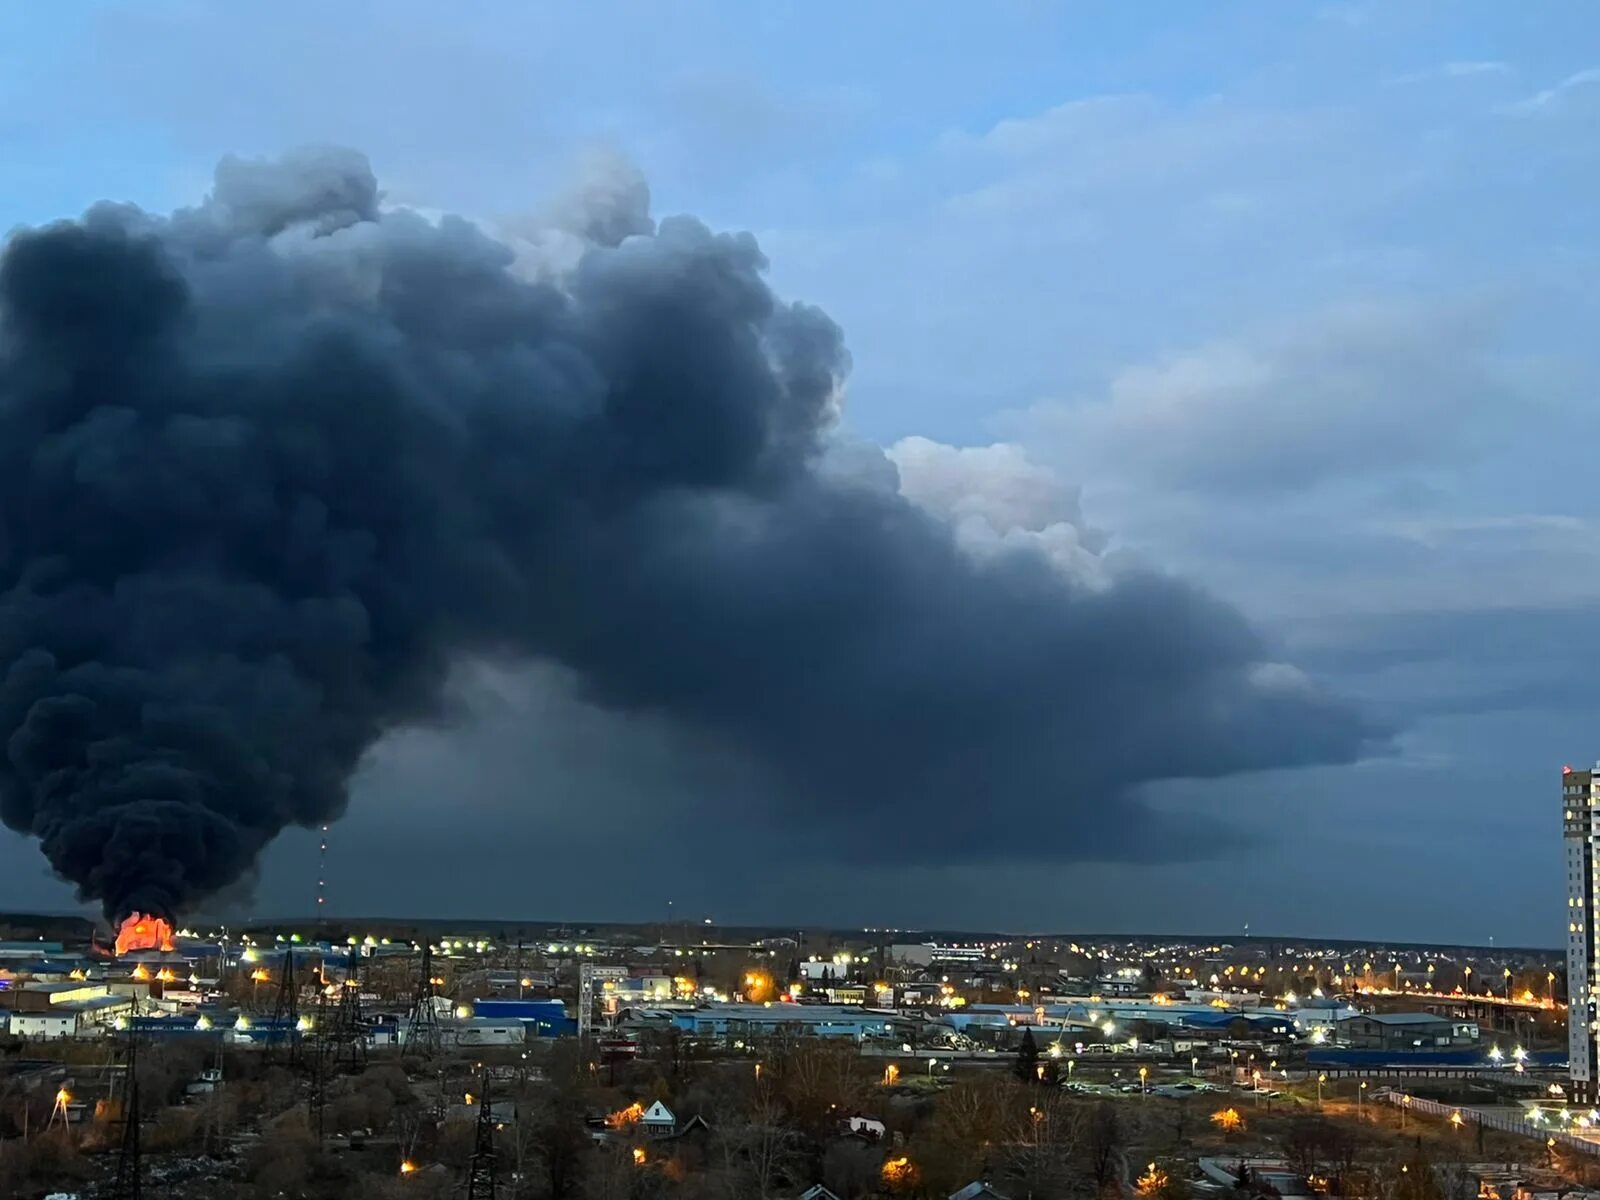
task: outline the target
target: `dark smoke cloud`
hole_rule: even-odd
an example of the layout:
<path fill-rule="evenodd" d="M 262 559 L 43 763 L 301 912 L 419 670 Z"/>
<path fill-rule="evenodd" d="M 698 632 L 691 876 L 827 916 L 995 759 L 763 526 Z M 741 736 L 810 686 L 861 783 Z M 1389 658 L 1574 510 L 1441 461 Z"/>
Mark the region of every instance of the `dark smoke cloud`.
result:
<path fill-rule="evenodd" d="M 385 731 L 437 716 L 450 666 L 471 657 L 552 661 L 574 675 L 588 703 L 661 717 L 701 740 L 752 757 L 771 783 L 745 803 L 779 834 L 839 833 L 899 856 L 1125 855 L 1146 814 L 1129 794 L 1146 781 L 1352 759 L 1375 731 L 1270 657 L 1236 612 L 1170 579 L 1128 572 L 1078 584 L 1028 547 L 973 557 L 943 523 L 867 473 L 821 469 L 846 358 L 839 331 L 820 311 L 774 299 L 756 242 L 679 217 L 651 224 L 642 182 L 616 175 L 583 231 L 591 244 L 570 273 L 531 279 L 508 247 L 465 220 L 386 211 L 366 160 L 346 151 L 306 151 L 276 163 L 224 162 L 205 204 L 164 218 L 105 204 L 74 221 L 14 234 L 0 266 L 0 811 L 8 825 L 36 835 L 54 868 L 114 915 L 134 907 L 174 913 L 236 880 L 279 829 L 338 816 L 357 760 Z M 1011 818 L 1058 834 L 1020 838 Z"/>

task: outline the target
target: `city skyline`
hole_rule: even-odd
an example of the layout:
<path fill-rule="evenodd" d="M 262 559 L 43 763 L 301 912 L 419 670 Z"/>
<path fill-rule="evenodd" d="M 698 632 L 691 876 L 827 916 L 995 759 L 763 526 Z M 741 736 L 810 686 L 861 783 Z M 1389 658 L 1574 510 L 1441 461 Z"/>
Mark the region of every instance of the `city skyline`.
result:
<path fill-rule="evenodd" d="M 716 229 L 754 232 L 781 300 L 817 304 L 840 325 L 851 360 L 840 441 L 882 448 L 908 498 L 952 524 L 968 549 L 1023 544 L 1069 570 L 1169 573 L 1251 624 L 1282 676 L 1348 706 L 1374 734 L 1325 748 L 1326 725 L 1286 725 L 1263 770 L 1201 780 L 1139 779 L 1129 830 L 1064 822 L 1099 796 L 939 807 L 886 804 L 853 828 L 829 818 L 820 845 L 759 813 L 774 793 L 749 764 L 655 716 L 599 708 L 567 671 L 539 663 L 470 663 L 452 682 L 449 719 L 392 732 L 363 759 L 349 813 L 328 832 L 329 912 L 634 919 L 666 904 L 731 923 L 1175 932 L 1206 930 L 1553 946 L 1563 911 L 1551 781 L 1600 757 L 1600 714 L 1584 669 L 1600 628 L 1600 509 L 1563 462 L 1593 434 L 1595 299 L 1581 287 L 1600 250 L 1573 202 L 1600 179 L 1591 138 L 1600 70 L 1578 54 L 1592 20 L 1582 5 L 1552 5 L 1535 20 L 1486 3 L 1443 10 L 1346 3 L 1250 25 L 1240 4 L 1145 21 L 1108 6 L 918 17 L 886 6 L 841 48 L 822 10 L 783 35 L 712 4 L 646 36 L 620 9 L 531 20 L 506 9 L 464 17 L 355 7 L 318 17 L 319 40 L 291 78 L 274 67 L 287 16 L 102 4 L 0 16 L 9 56 L 28 48 L 29 69 L 0 73 L 0 100 L 31 117 L 2 131 L 15 184 L 0 209 L 7 227 L 71 216 L 104 197 L 163 212 L 200 202 L 223 155 L 274 156 L 306 143 L 346 144 L 369 155 L 389 205 L 465 214 L 501 230 L 538 229 L 576 179 L 635 163 L 650 186 L 654 217 L 690 211 Z M 268 849 L 244 912 L 309 912 L 316 890 L 319 832 L 291 830 Z M 0 836 L 0 908 L 70 908 L 28 840 Z M 613 37 L 639 67 L 602 80 L 582 65 Z M 905 839 L 924 848 L 914 862 L 887 850 Z"/>

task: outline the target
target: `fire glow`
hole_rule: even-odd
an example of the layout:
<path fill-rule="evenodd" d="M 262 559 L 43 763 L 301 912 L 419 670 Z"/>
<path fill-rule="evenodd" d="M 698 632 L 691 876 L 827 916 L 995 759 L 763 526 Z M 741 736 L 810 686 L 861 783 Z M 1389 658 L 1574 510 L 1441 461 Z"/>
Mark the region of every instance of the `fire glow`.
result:
<path fill-rule="evenodd" d="M 166 953 L 175 950 L 171 925 L 165 919 L 136 912 L 125 918 L 119 928 L 115 943 L 115 953 L 120 956 L 131 951 L 150 950 Z"/>

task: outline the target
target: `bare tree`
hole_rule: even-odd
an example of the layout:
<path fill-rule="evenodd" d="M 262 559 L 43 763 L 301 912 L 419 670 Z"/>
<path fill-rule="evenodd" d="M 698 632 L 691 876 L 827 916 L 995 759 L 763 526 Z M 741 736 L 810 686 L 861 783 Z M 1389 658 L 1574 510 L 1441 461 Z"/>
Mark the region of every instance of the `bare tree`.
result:
<path fill-rule="evenodd" d="M 1081 1143 L 1081 1154 L 1087 1175 L 1092 1181 L 1097 1193 L 1105 1193 L 1121 1181 L 1126 1145 L 1126 1135 L 1116 1105 L 1109 1101 L 1100 1101 L 1089 1113 L 1083 1123 Z"/>
<path fill-rule="evenodd" d="M 1063 1100 L 1059 1092 L 1042 1094 L 1035 1088 L 1024 1088 L 1011 1094 L 1008 1107 L 1012 1123 L 1008 1138 L 1007 1172 L 1033 1189 L 1048 1192 L 1064 1189 L 1075 1173 L 1074 1164 L 1083 1136 L 1084 1115 L 1081 1106 Z"/>
<path fill-rule="evenodd" d="M 729 1200 L 765 1200 L 780 1188 L 792 1182 L 801 1165 L 802 1137 L 786 1120 L 785 1106 L 771 1090 L 759 1087 L 743 1112 L 723 1112 L 714 1126 L 714 1153 L 720 1181 Z"/>

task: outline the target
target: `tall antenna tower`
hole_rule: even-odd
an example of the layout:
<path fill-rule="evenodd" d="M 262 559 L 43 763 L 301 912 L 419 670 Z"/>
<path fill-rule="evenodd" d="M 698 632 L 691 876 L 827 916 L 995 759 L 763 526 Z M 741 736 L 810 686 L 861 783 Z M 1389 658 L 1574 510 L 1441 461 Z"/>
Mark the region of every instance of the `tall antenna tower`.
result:
<path fill-rule="evenodd" d="M 408 1025 L 404 1048 L 415 1053 L 430 1055 L 438 1050 L 440 1038 L 436 1009 L 434 1004 L 435 990 L 432 971 L 432 946 L 424 940 L 422 947 L 420 972 L 415 993 L 415 1000 Z"/>
<path fill-rule="evenodd" d="M 319 857 L 315 914 L 319 923 L 324 920 L 326 913 L 326 887 L 328 839 L 329 826 L 325 824 L 320 827 Z"/>
<path fill-rule="evenodd" d="M 587 1052 L 592 1028 L 594 1001 L 593 974 L 591 963 L 585 962 L 579 966 L 579 985 L 577 1011 L 577 1030 L 580 1047 Z"/>
<path fill-rule="evenodd" d="M 111 1193 L 112 1200 L 142 1200 L 142 1169 L 139 1125 L 140 1121 L 136 1055 L 137 1041 L 134 1031 L 130 1028 L 129 1032 L 123 1101 L 123 1135 L 116 1174 Z"/>
<path fill-rule="evenodd" d="M 496 1200 L 496 1183 L 494 1139 L 494 1121 L 491 1102 L 489 1074 L 485 1069 L 481 1083 L 481 1094 L 474 1149 L 470 1161 L 466 1192 L 466 1200 Z"/>

